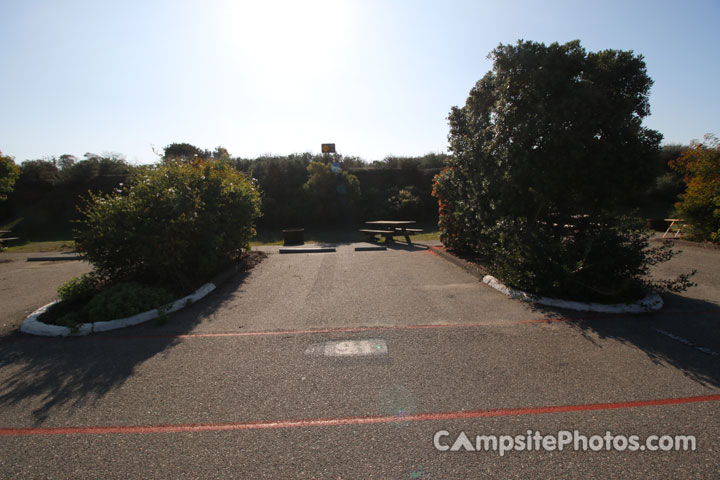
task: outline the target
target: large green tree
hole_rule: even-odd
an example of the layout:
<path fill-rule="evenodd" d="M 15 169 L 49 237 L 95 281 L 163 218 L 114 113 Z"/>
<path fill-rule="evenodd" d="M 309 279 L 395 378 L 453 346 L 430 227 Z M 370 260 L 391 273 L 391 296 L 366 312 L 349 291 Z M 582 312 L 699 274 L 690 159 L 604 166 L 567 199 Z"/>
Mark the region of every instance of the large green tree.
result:
<path fill-rule="evenodd" d="M 642 119 L 649 114 L 649 93 L 652 83 L 641 55 L 617 50 L 586 52 L 577 41 L 551 45 L 521 40 L 514 45 L 501 45 L 492 52 L 493 68 L 475 85 L 463 107 L 453 107 L 449 116 L 451 157 L 437 181 L 435 192 L 440 201 L 442 239 L 451 247 L 487 254 L 496 272 L 508 283 L 533 292 L 601 300 L 637 295 L 650 266 L 667 252 L 644 252 L 648 240 L 638 230 L 637 224 L 619 218 L 638 189 L 647 187 L 654 179 L 653 163 L 658 155 L 661 134 L 642 126 Z"/>

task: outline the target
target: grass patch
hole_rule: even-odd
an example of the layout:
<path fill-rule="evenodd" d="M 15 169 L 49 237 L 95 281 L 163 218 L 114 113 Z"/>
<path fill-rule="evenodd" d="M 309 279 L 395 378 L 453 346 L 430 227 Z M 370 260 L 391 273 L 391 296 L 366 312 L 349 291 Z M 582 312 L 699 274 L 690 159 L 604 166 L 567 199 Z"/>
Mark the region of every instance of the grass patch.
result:
<path fill-rule="evenodd" d="M 72 232 L 69 226 L 65 225 L 58 226 L 48 222 L 46 229 L 39 233 L 35 232 L 30 234 L 23 228 L 25 219 L 22 216 L 0 225 L 0 230 L 12 232 L 5 237 L 20 237 L 20 239 L 11 242 L 7 245 L 4 245 L 4 251 L 8 252 L 25 253 L 58 252 L 75 251 L 75 246 Z"/>
<path fill-rule="evenodd" d="M 416 235 L 411 236 L 412 241 L 439 241 L 439 237 L 440 233 L 437 229 L 437 226 L 435 226 L 435 230 Z"/>
<path fill-rule="evenodd" d="M 68 240 L 38 241 L 31 241 L 18 245 L 6 247 L 4 251 L 8 252 L 25 253 L 57 252 L 75 251 L 75 245 L 73 239 Z"/>

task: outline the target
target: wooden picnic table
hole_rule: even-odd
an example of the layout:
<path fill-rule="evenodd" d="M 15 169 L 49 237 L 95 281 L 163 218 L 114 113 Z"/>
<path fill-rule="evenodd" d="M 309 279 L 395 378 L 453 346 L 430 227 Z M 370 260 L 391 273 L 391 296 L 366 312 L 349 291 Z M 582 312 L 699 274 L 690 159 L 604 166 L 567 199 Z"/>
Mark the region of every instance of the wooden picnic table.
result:
<path fill-rule="evenodd" d="M 368 225 L 375 227 L 374 229 L 361 229 L 359 230 L 374 239 L 375 234 L 385 237 L 385 243 L 389 243 L 393 241 L 393 236 L 404 236 L 408 244 L 412 244 L 410 237 L 411 234 L 421 233 L 423 229 L 409 228 L 409 226 L 415 224 L 417 221 L 407 220 L 376 220 L 364 222 Z"/>
<path fill-rule="evenodd" d="M 0 230 L 0 244 L 7 242 L 19 240 L 21 238 L 17 237 L 4 237 L 5 234 L 10 233 L 11 233 L 11 231 L 5 230 Z"/>
<path fill-rule="evenodd" d="M 673 226 L 677 223 L 678 225 L 678 230 L 674 233 L 673 238 L 682 237 L 682 229 L 685 225 L 683 219 L 672 218 L 668 219 L 663 219 L 667 222 L 669 222 L 669 225 L 667 229 L 662 238 L 666 238 L 666 236 L 670 233 Z"/>

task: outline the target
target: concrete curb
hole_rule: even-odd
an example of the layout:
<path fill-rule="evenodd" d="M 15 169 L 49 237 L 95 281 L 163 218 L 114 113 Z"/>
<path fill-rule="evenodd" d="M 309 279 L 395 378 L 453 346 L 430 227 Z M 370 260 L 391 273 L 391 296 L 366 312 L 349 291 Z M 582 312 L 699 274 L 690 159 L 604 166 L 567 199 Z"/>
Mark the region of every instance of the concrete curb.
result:
<path fill-rule="evenodd" d="M 336 249 L 333 247 L 284 247 L 279 249 L 279 253 L 282 254 L 310 253 L 329 253 L 336 252 Z"/>
<path fill-rule="evenodd" d="M 28 262 L 56 261 L 68 261 L 81 260 L 85 260 L 85 257 L 81 256 L 69 256 L 65 257 L 57 256 L 49 256 L 47 257 L 29 257 L 25 260 Z"/>
<path fill-rule="evenodd" d="M 645 313 L 660 310 L 663 306 L 663 299 L 655 292 L 649 294 L 643 299 L 631 304 L 627 303 L 621 304 L 603 304 L 571 301 L 544 297 L 533 296 L 521 291 L 507 287 L 494 277 L 490 275 L 486 275 L 482 281 L 496 290 L 512 298 L 548 306 L 573 310 L 581 311 L 605 313 Z"/>
<path fill-rule="evenodd" d="M 28 334 L 42 336 L 82 336 L 98 332 L 103 332 L 140 324 L 156 318 L 163 314 L 173 313 L 193 304 L 206 296 L 213 291 L 222 283 L 238 272 L 245 263 L 244 259 L 217 275 L 210 281 L 198 288 L 194 293 L 179 299 L 160 308 L 146 311 L 133 316 L 104 322 L 85 323 L 80 326 L 76 332 L 68 327 L 63 326 L 46 324 L 37 319 L 53 305 L 59 302 L 59 300 L 48 304 L 31 313 L 22 323 L 20 331 Z"/>
<path fill-rule="evenodd" d="M 356 246 L 354 247 L 354 251 L 386 251 L 388 247 L 380 245 L 366 244 L 368 245 L 362 245 Z"/>
<path fill-rule="evenodd" d="M 70 327 L 46 324 L 39 321 L 38 317 L 44 313 L 50 307 L 59 302 L 59 300 L 46 305 L 30 314 L 24 321 L 20 328 L 21 332 L 33 335 L 46 336 L 82 336 L 97 332 L 103 332 L 140 324 L 158 317 L 162 314 L 174 313 L 198 301 L 217 288 L 212 282 L 203 285 L 192 294 L 177 300 L 158 309 L 149 310 L 129 317 L 108 321 L 82 324 L 75 333 Z"/>
<path fill-rule="evenodd" d="M 579 302 L 545 297 L 532 296 L 526 293 L 506 286 L 493 276 L 482 272 L 485 268 L 479 267 L 477 272 L 468 268 L 465 263 L 438 247 L 429 247 L 444 258 L 482 280 L 486 284 L 509 297 L 528 302 L 532 302 L 542 305 L 579 311 L 606 313 L 645 313 L 659 310 L 663 307 L 664 303 L 660 295 L 654 292 L 637 302 L 630 304 L 606 304 Z"/>

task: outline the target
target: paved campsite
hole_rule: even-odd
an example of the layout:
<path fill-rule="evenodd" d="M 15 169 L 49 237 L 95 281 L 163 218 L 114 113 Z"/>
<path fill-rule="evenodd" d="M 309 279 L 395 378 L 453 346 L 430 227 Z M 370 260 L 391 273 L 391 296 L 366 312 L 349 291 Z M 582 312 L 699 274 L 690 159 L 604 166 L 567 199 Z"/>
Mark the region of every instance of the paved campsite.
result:
<path fill-rule="evenodd" d="M 167 325 L 150 324 L 81 338 L 35 338 L 13 330 L 35 306 L 21 304 L 19 296 L 41 305 L 53 299 L 54 284 L 87 269 L 82 262 L 42 262 L 33 266 L 16 259 L 0 264 L 0 301 L 15 308 L 2 319 L 7 326 L 0 343 L 0 467 L 4 478 L 207 478 L 426 479 L 475 478 L 607 478 L 622 477 L 713 478 L 720 468 L 720 333 L 720 251 L 691 246 L 663 268 L 665 274 L 697 267 L 700 286 L 679 295 L 666 295 L 666 308 L 655 314 L 615 316 L 539 308 L 506 297 L 425 245 L 392 244 L 386 251 L 355 251 L 355 244 L 341 244 L 331 253 L 279 254 L 279 247 L 260 247 L 268 256 L 250 271 L 232 278 L 201 302 L 170 316 Z M 585 435 L 695 435 L 696 451 L 514 451 L 438 451 L 433 441 L 449 447 L 463 431 L 475 446 L 476 435 L 526 435 L 528 431 L 549 434 L 576 430 Z M 28 282 L 28 293 L 17 292 L 12 282 Z"/>

